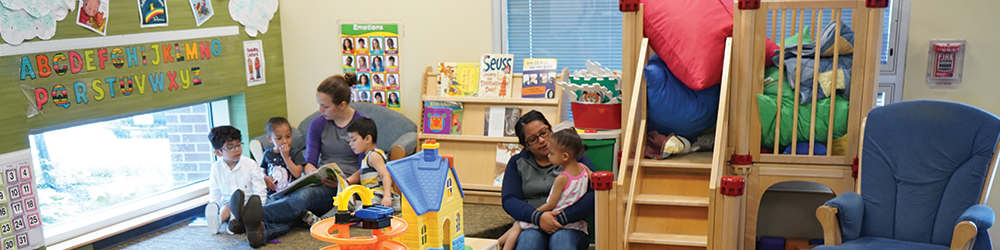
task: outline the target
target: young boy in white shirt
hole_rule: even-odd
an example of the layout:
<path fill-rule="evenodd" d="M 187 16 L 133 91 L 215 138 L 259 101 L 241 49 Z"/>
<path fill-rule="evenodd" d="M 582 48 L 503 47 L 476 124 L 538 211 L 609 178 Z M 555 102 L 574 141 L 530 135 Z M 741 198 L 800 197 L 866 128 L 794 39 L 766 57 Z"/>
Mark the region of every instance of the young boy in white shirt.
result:
<path fill-rule="evenodd" d="M 231 126 L 220 126 L 212 129 L 208 136 L 216 155 L 220 158 L 212 166 L 209 179 L 209 190 L 210 200 L 205 212 L 211 235 L 217 233 L 223 221 L 229 220 L 228 232 L 237 234 L 245 232 L 252 247 L 254 242 L 262 243 L 263 239 L 262 206 L 267 200 L 266 186 L 262 173 L 253 159 L 242 156 L 242 136 L 239 130 Z M 251 194 L 248 198 L 243 194 Z M 223 195 L 230 196 L 227 200 Z"/>

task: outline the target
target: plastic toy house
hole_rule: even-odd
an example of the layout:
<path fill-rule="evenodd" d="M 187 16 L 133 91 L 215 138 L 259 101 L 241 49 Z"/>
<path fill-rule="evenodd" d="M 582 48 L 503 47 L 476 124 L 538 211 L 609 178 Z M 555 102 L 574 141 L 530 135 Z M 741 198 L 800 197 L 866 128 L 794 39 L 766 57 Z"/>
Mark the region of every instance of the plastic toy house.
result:
<path fill-rule="evenodd" d="M 464 195 L 457 175 L 454 169 L 454 159 L 450 156 L 439 156 L 438 151 L 439 145 L 433 140 L 427 140 L 422 146 L 423 150 L 408 157 L 387 163 L 387 168 L 402 194 L 402 218 L 410 226 L 408 231 L 398 239 L 411 249 L 424 250 L 433 250 L 470 249 L 465 246 L 465 241 L 463 224 L 463 203 Z"/>

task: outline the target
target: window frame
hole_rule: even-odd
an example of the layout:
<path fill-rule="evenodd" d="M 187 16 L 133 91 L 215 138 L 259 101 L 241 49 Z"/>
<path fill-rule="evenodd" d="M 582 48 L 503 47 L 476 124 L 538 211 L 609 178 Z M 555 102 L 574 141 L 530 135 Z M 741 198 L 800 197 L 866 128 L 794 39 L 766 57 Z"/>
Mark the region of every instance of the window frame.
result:
<path fill-rule="evenodd" d="M 873 97 L 876 102 L 879 94 L 884 89 L 890 89 L 892 93 L 887 93 L 887 98 L 884 99 L 884 104 L 888 104 L 902 101 L 904 85 L 906 54 L 908 42 L 908 37 L 911 1 L 891 1 L 892 8 L 895 8 L 892 14 L 894 19 L 891 23 L 890 33 L 889 47 L 894 52 L 889 57 L 887 65 L 880 65 L 880 73 L 877 80 L 879 84 Z"/>
<path fill-rule="evenodd" d="M 192 200 L 208 196 L 208 178 L 175 187 L 171 190 L 163 192 L 99 210 L 68 223 L 62 223 L 45 227 L 44 232 L 45 242 L 51 246 L 61 244 L 79 238 L 88 238 L 88 234 L 123 223 L 138 219 L 146 215 Z M 229 107 L 232 105 L 228 97 L 222 99 L 202 101 L 173 106 L 156 108 L 133 113 L 104 117 L 97 119 L 29 131 L 28 136 L 41 133 L 98 122 L 114 120 L 144 114 L 157 112 L 206 103 L 208 104 L 208 111 L 212 116 L 210 127 L 230 124 Z M 213 153 L 212 160 L 216 162 L 217 158 Z M 249 150 L 245 146 L 244 151 Z M 152 218 L 151 222 L 157 218 Z"/>

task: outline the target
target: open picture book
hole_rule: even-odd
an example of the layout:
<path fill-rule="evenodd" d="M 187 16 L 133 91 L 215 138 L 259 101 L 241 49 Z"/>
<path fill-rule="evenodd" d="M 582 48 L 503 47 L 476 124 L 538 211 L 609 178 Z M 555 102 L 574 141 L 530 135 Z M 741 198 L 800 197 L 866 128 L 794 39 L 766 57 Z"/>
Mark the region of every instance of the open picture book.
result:
<path fill-rule="evenodd" d="M 329 163 L 319 168 L 314 172 L 307 175 L 303 175 L 299 178 L 292 182 L 284 189 L 280 190 L 276 193 L 279 197 L 283 197 L 305 187 L 313 184 L 322 185 L 321 180 L 327 178 L 338 181 L 340 186 L 347 186 L 346 179 L 337 177 L 344 177 L 344 174 L 335 163 Z"/>

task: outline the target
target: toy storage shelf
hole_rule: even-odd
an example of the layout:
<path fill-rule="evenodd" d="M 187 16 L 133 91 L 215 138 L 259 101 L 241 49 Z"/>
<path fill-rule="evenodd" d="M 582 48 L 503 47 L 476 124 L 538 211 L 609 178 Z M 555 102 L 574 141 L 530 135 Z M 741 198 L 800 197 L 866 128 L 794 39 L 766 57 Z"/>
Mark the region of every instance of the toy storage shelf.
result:
<path fill-rule="evenodd" d="M 501 172 L 505 170 L 506 162 L 496 163 L 497 146 L 501 143 L 518 143 L 517 137 L 506 137 L 484 136 L 486 109 L 490 107 L 520 107 L 523 114 L 533 110 L 543 113 L 553 126 L 561 122 L 562 112 L 562 89 L 556 87 L 556 99 L 533 98 L 520 98 L 521 90 L 522 74 L 514 73 L 512 81 L 512 98 L 491 98 L 438 96 L 437 68 L 433 67 L 427 67 L 422 81 L 421 96 L 421 118 L 418 127 L 418 140 L 434 139 L 440 143 L 439 154 L 455 156 L 455 167 L 467 196 L 466 203 L 474 203 L 499 204 L 500 186 L 494 185 L 494 181 Z M 423 101 L 438 101 L 459 102 L 463 104 L 463 112 L 461 134 L 454 135 L 430 134 L 423 133 Z M 569 72 L 565 67 L 555 81 L 562 81 L 568 76 Z"/>

